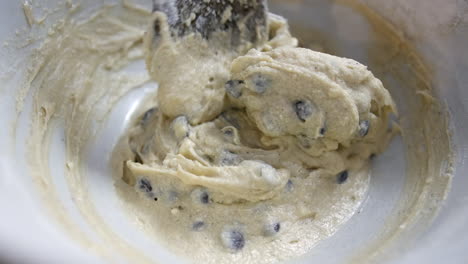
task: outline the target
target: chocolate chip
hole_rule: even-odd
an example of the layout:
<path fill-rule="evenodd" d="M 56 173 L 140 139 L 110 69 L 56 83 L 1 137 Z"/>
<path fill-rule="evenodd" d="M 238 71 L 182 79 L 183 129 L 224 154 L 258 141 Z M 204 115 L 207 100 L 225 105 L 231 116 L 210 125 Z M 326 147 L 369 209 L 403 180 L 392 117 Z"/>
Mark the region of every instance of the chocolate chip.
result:
<path fill-rule="evenodd" d="M 348 178 L 348 171 L 346 170 L 344 171 L 343 171 L 338 174 L 336 179 L 338 184 L 343 184 Z"/>
<path fill-rule="evenodd" d="M 280 231 L 280 227 L 281 227 L 280 223 L 275 223 L 273 227 L 273 229 L 275 232 L 279 232 Z"/>
<path fill-rule="evenodd" d="M 242 90 L 242 84 L 244 84 L 244 81 L 240 80 L 230 80 L 225 83 L 225 89 L 227 93 L 231 96 L 235 98 L 239 98 L 242 94 L 241 88 Z"/>
<path fill-rule="evenodd" d="M 149 180 L 145 178 L 141 178 L 138 182 L 138 189 L 142 191 L 143 192 L 148 193 L 152 192 L 153 189 L 151 184 Z"/>
<path fill-rule="evenodd" d="M 322 135 L 323 136 L 326 132 L 326 128 L 324 127 L 322 127 L 319 132 L 321 136 Z"/>
<path fill-rule="evenodd" d="M 251 78 L 254 87 L 253 87 L 255 91 L 256 92 L 260 94 L 264 93 L 268 87 L 269 85 L 270 87 L 271 80 L 261 74 L 256 74 Z"/>
<path fill-rule="evenodd" d="M 195 231 L 200 231 L 205 225 L 206 224 L 202 221 L 195 221 L 194 223 L 193 221 L 192 228 Z"/>
<path fill-rule="evenodd" d="M 203 192 L 200 196 L 200 202 L 204 204 L 208 204 L 209 202 L 209 196 L 207 192 Z"/>
<path fill-rule="evenodd" d="M 231 237 L 232 247 L 238 250 L 243 248 L 245 244 L 245 239 L 243 233 L 242 233 L 238 231 L 234 231 L 231 233 Z"/>
<path fill-rule="evenodd" d="M 191 196 L 192 200 L 196 203 L 206 204 L 210 203 L 210 198 L 209 193 L 205 190 L 201 188 L 197 188 L 192 191 Z"/>
<path fill-rule="evenodd" d="M 358 133 L 360 137 L 363 137 L 367 135 L 369 130 L 370 124 L 371 123 L 367 120 L 363 120 L 365 121 L 360 121 L 359 124 L 359 129 Z"/>
<path fill-rule="evenodd" d="M 287 191 L 292 191 L 294 189 L 294 185 L 292 180 L 290 178 L 287 182 L 285 187 Z"/>
<path fill-rule="evenodd" d="M 313 109 L 312 104 L 306 100 L 297 100 L 293 102 L 293 107 L 295 112 L 297 116 L 300 121 L 305 122 L 307 118 L 308 118 L 312 115 Z"/>
<path fill-rule="evenodd" d="M 280 231 L 281 225 L 279 222 L 272 222 L 274 223 L 269 223 L 264 226 L 264 232 L 263 232 L 265 236 L 272 236 L 276 234 Z"/>
<path fill-rule="evenodd" d="M 224 127 L 222 130 L 223 134 L 228 137 L 230 137 L 234 136 L 234 128 L 232 127 Z"/>
<path fill-rule="evenodd" d="M 229 230 L 223 231 L 221 235 L 222 241 L 225 247 L 237 251 L 241 249 L 245 246 L 245 241 L 244 234 L 239 230 L 235 229 L 231 229 Z"/>

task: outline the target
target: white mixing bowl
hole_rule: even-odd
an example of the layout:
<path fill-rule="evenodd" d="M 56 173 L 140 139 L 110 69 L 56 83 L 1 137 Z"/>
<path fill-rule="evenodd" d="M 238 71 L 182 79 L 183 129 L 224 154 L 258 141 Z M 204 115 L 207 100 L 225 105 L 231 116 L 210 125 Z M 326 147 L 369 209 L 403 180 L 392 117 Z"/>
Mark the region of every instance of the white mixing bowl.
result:
<path fill-rule="evenodd" d="M 468 2 L 464 0 L 360 0 L 364 4 L 395 26 L 401 32 L 400 36 L 410 42 L 430 69 L 430 81 L 435 95 L 449 112 L 452 145 L 455 158 L 452 186 L 435 220 L 428 216 L 429 226 L 421 220 L 421 228 L 412 227 L 394 238 L 384 238 L 391 225 L 386 221 L 393 216 L 405 214 L 401 203 L 410 183 L 406 182 L 404 144 L 399 136 L 395 139 L 388 150 L 373 162 L 373 176 L 368 198 L 360 211 L 333 236 L 322 242 L 310 252 L 292 263 L 347 263 L 351 262 L 426 263 L 468 263 L 468 142 Z M 69 233 L 73 231 L 92 237 L 95 243 L 103 247 L 113 247 L 109 241 L 101 240 L 98 233 L 81 214 L 63 176 L 65 168 L 63 130 L 59 128 L 52 136 L 49 152 L 42 155 L 50 157 L 51 182 L 45 183 L 32 178 L 27 162 L 27 139 L 32 99 L 27 96 L 23 106 L 19 106 L 17 99 L 20 95 L 29 55 L 41 42 L 33 40 L 47 35 L 49 27 L 62 19 L 73 5 L 79 2 L 82 8 L 72 16 L 87 17 L 98 7 L 114 1 L 95 1 L 91 0 L 73 1 L 41 0 L 31 1 L 33 15 L 38 21 L 48 12 L 45 20 L 30 27 L 25 17 L 24 0 L 3 0 L 0 12 L 0 113 L 0 229 L 0 262 L 15 263 L 103 263 L 107 258 L 112 263 L 129 263 L 117 249 L 112 256 L 101 257 L 93 246 L 87 247 L 71 238 Z M 90 148 L 86 166 L 90 200 L 113 232 L 136 249 L 146 252 L 153 261 L 159 263 L 178 263 L 182 261 L 145 236 L 124 214 L 115 193 L 107 162 L 112 148 L 125 128 L 131 115 L 141 98 L 151 91 L 151 87 L 143 87 L 122 97 L 100 130 L 94 146 Z M 309 0 L 281 1 L 277 0 L 270 3 L 271 10 L 289 19 L 292 29 L 305 41 L 320 39 L 315 45 L 340 55 L 353 58 L 372 67 L 372 63 L 363 51 L 374 43 L 369 33 L 372 27 L 368 16 L 360 14 L 346 1 Z M 74 221 L 73 230 L 65 230 L 48 211 L 44 203 L 44 195 L 37 187 L 42 184 L 56 190 L 62 212 Z M 405 112 L 396 90 L 388 87 L 399 103 L 402 117 Z M 383 240 L 389 242 L 382 252 L 376 252 Z M 140 5 L 150 9 L 150 0 L 139 0 Z M 144 70 L 140 63 L 133 70 Z M 376 255 L 371 260 L 363 256 Z"/>

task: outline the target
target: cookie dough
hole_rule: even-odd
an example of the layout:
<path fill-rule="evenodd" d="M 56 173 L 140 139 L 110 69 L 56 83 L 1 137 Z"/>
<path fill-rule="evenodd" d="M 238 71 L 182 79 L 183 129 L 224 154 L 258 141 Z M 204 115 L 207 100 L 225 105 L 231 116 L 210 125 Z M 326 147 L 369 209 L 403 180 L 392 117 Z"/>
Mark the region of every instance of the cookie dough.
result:
<path fill-rule="evenodd" d="M 51 213 L 51 223 L 57 223 L 74 242 L 110 263 L 139 263 L 180 262 L 179 257 L 194 263 L 226 263 L 267 264 L 285 261 L 309 252 L 304 258 L 323 256 L 345 256 L 342 261 L 354 263 L 380 263 L 398 248 L 409 246 L 425 232 L 447 197 L 454 162 L 446 111 L 431 91 L 434 76 L 410 42 L 373 11 L 356 2 L 351 15 L 359 14 L 369 26 L 369 37 L 359 51 L 391 92 L 401 111 L 401 138 L 392 143 L 392 152 L 380 155 L 372 186 L 369 181 L 368 158 L 382 151 L 393 132 L 386 133 L 385 114 L 389 114 L 388 95 L 364 67 L 348 60 L 295 48 L 297 41 L 289 34 L 285 19 L 269 14 L 269 41 L 254 51 L 222 56 L 212 94 L 204 88 L 210 81 L 201 60 L 191 60 L 183 46 L 193 46 L 193 41 L 166 42 L 165 51 L 142 44 L 152 10 L 131 5 L 131 1 L 103 6 L 91 14 L 83 11 L 86 6 L 68 1 L 57 3 L 70 12 L 58 22 L 54 16 L 46 18 L 43 25 L 33 24 L 26 34 L 21 30 L 9 42 L 8 54 L 33 52 L 26 58 L 10 57 L 11 75 L 2 76 L 6 86 L 16 91 L 9 100 L 18 112 L 11 129 L 16 129 L 16 138 L 12 138 L 25 153 L 19 152 L 17 162 L 9 165 L 28 170 L 40 196 L 35 197 L 41 211 Z M 316 101 L 331 90 L 353 103 L 358 112 L 341 114 L 356 121 L 344 137 L 329 132 L 342 120 L 327 116 L 329 102 Z M 333 36 L 339 36 L 346 18 L 341 13 L 337 22 L 340 32 L 327 32 L 323 25 L 314 30 L 307 24 L 294 24 L 295 31 L 305 46 L 316 47 L 319 42 L 329 52 L 344 52 L 333 48 Z M 280 92 L 292 102 L 281 107 L 290 119 L 272 115 L 285 130 L 276 136 L 269 127 L 262 128 L 258 103 L 280 113 Z M 157 68 L 148 68 L 153 80 L 158 72 L 168 78 L 166 84 L 158 77 L 161 88 L 158 93 L 150 94 L 142 101 L 134 102 L 134 96 L 156 85 L 151 83 L 142 61 L 145 56 L 149 67 L 158 61 L 148 59 L 153 55 L 167 55 Z M 313 248 L 321 242 L 346 242 L 341 235 L 364 229 L 373 233 L 359 232 L 359 240 L 344 247 L 333 245 L 319 253 Z M 329 88 L 324 95 L 311 93 L 318 87 L 308 87 L 309 93 L 303 93 L 305 83 L 317 79 Z M 179 170 L 201 183 L 185 184 L 171 161 L 188 161 Z M 262 83 L 264 79 L 255 73 L 287 84 L 281 88 L 273 82 L 254 93 L 252 83 Z M 343 39 L 346 54 L 356 48 L 354 41 Z M 362 29 L 350 25 L 348 34 L 358 37 Z M 275 181 L 252 177 L 259 175 L 261 169 Z M 333 240 L 324 241 L 342 228 L 346 229 Z M 281 170 L 288 172 L 285 185 L 281 174 L 272 174 Z M 219 108 L 209 111 L 200 106 L 208 107 L 218 102 Z M 324 66 L 318 70 L 308 67 L 319 62 Z M 132 126 L 129 131 L 114 130 L 128 125 Z M 323 1 L 334 10 L 336 3 Z M 312 128 L 299 136 L 292 133 Z M 254 182 L 263 189 L 257 189 L 246 181 Z M 237 183 L 226 177 L 239 176 Z M 188 66 L 176 56 L 184 56 Z M 395 159 L 405 159 L 405 163 L 395 163 Z M 242 169 L 251 174 L 237 175 Z M 203 78 L 185 78 L 189 74 Z M 391 170 L 381 172 L 381 165 Z M 390 169 L 396 164 L 405 168 Z M 189 163 L 196 165 L 188 170 Z M 370 99 L 370 111 L 366 106 Z"/>
<path fill-rule="evenodd" d="M 274 30 L 267 43 L 237 56 L 232 52 L 213 54 L 202 38 L 192 35 L 178 39 L 171 39 L 164 13 L 155 16 L 162 30 L 157 45 L 147 45 L 146 53 L 149 72 L 160 85 L 156 104 L 145 112 L 130 133 L 128 143 L 135 158 L 126 162 L 126 179 L 144 199 L 151 200 L 161 225 L 179 235 L 191 239 L 208 253 L 225 252 L 249 258 L 256 252 L 291 251 L 293 255 L 303 253 L 304 245 L 315 240 L 303 231 L 310 231 L 314 237 L 330 233 L 349 218 L 361 202 L 367 189 L 369 159 L 384 150 L 394 132 L 389 127 L 389 116 L 397 111 L 389 93 L 365 66 L 355 61 L 297 47 L 297 41 L 289 34 L 285 20 L 272 15 L 269 24 Z M 148 34 L 146 41 L 151 42 L 155 36 Z"/>

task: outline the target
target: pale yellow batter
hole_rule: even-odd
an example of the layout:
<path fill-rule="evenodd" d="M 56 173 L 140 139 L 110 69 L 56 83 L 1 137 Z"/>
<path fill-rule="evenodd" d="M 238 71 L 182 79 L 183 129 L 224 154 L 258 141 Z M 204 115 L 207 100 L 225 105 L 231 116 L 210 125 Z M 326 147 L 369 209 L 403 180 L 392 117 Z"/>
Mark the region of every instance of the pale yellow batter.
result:
<path fill-rule="evenodd" d="M 161 30 L 157 45 L 149 44 L 146 53 L 149 72 L 159 84 L 157 103 L 146 111 L 128 136 L 128 144 L 135 157 L 125 163 L 128 169 L 124 179 L 140 193 L 142 198 L 152 202 L 148 207 L 156 212 L 155 224 L 187 240 L 194 247 L 189 251 L 199 260 L 230 258 L 245 261 L 255 259 L 255 254 L 272 256 L 270 260 L 283 259 L 306 252 L 317 240 L 330 234 L 353 214 L 365 196 L 368 179 L 368 164 L 371 156 L 384 150 L 394 132 L 389 127 L 389 114 L 397 112 L 388 92 L 365 66 L 355 61 L 296 47 L 297 41 L 289 34 L 286 23 L 282 18 L 272 15 L 269 24 L 274 28 L 268 42 L 243 54 L 237 51 L 211 52 L 208 43 L 195 33 L 176 40 L 170 37 L 164 13 L 156 13 L 155 17 Z M 146 41 L 153 42 L 154 34 L 148 33 Z M 177 247 L 181 243 L 172 241 L 170 247 Z"/>

